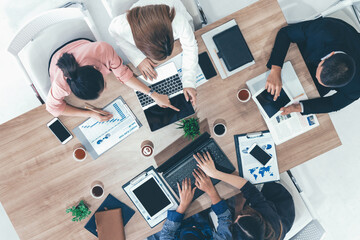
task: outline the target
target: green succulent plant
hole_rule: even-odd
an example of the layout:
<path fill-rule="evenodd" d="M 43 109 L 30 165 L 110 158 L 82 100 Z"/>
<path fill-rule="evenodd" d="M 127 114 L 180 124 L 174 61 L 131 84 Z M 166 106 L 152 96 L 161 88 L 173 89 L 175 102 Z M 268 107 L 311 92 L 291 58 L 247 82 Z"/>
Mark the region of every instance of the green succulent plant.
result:
<path fill-rule="evenodd" d="M 184 119 L 180 121 L 177 125 L 179 126 L 178 129 L 180 129 L 182 128 L 184 132 L 184 137 L 187 138 L 194 140 L 196 137 L 200 135 L 200 131 L 199 122 L 198 118 L 197 118 L 191 117 L 193 118 Z"/>
<path fill-rule="evenodd" d="M 67 213 L 71 212 L 74 217 L 73 216 L 72 221 L 76 221 L 76 222 L 80 221 L 84 219 L 91 214 L 91 212 L 86 204 L 85 204 L 82 199 L 77 205 L 70 208 L 66 209 L 66 213 Z"/>

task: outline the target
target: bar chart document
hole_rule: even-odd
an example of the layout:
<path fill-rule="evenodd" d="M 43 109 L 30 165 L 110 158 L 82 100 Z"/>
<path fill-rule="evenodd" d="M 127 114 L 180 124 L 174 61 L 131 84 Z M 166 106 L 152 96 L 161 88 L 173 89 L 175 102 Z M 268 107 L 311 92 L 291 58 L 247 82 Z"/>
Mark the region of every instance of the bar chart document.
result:
<path fill-rule="evenodd" d="M 81 124 L 73 130 L 74 133 L 89 153 L 95 159 L 102 154 L 121 141 L 141 127 L 141 124 L 124 101 L 121 97 L 119 97 L 102 109 L 112 114 L 114 116 L 109 120 L 104 122 L 100 122 L 95 119 L 90 118 Z"/>

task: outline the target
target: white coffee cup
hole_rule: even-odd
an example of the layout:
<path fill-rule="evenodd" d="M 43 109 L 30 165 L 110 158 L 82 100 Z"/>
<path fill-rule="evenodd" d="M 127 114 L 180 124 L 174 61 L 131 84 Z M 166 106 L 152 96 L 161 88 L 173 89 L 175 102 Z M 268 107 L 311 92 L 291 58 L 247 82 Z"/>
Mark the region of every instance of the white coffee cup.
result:
<path fill-rule="evenodd" d="M 221 137 L 225 135 L 227 131 L 226 123 L 225 120 L 221 119 L 219 119 L 215 121 L 213 125 L 213 130 L 214 134 L 218 137 Z"/>
<path fill-rule="evenodd" d="M 98 181 L 94 181 L 91 185 L 90 193 L 92 197 L 98 199 L 102 197 L 103 197 L 104 193 L 104 186 L 102 182 Z"/>
<path fill-rule="evenodd" d="M 244 102 L 244 103 L 249 101 L 251 98 L 251 94 L 249 90 L 245 88 L 241 89 L 237 92 L 237 97 L 240 102 Z M 242 98 L 242 95 L 244 95 L 247 94 L 247 98 Z"/>
<path fill-rule="evenodd" d="M 73 152 L 73 156 L 74 160 L 81 162 L 85 160 L 87 156 L 86 149 L 80 144 L 78 144 L 74 146 Z"/>

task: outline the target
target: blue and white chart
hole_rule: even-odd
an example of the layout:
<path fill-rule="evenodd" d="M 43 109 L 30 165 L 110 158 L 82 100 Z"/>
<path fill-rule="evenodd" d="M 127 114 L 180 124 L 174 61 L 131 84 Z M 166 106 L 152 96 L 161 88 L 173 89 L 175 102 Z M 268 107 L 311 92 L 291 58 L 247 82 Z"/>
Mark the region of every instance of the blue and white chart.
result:
<path fill-rule="evenodd" d="M 243 168 L 238 172 L 242 173 L 242 177 L 254 184 L 257 184 L 271 181 L 275 181 L 280 179 L 276 154 L 275 144 L 269 132 L 265 132 L 258 136 L 248 137 L 251 134 L 238 135 L 234 137 L 237 138 L 236 145 L 236 150 L 240 157 L 240 162 L 239 167 Z M 266 165 L 263 165 L 251 155 L 249 153 L 249 148 L 255 143 L 272 157 Z"/>
<path fill-rule="evenodd" d="M 95 158 L 100 155 L 109 149 L 140 128 L 141 124 L 140 124 L 135 116 L 122 99 L 120 96 L 102 110 L 109 112 L 113 114 L 113 118 L 105 122 L 100 122 L 94 119 L 90 118 L 80 125 L 74 130 L 75 133 L 88 151 L 93 156 L 89 150 L 89 146 L 85 145 L 90 145 L 90 148 L 96 152 Z M 83 138 L 87 139 L 86 140 L 87 144 L 83 143 Z M 82 134 L 77 134 L 78 131 Z"/>

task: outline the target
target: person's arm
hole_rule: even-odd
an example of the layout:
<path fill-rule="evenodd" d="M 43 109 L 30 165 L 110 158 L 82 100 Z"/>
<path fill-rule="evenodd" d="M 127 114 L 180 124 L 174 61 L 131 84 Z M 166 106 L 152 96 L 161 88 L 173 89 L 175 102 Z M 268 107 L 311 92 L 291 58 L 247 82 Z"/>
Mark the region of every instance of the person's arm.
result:
<path fill-rule="evenodd" d="M 210 197 L 212 204 L 211 208 L 214 211 L 218 218 L 218 224 L 217 231 L 213 233 L 214 239 L 232 239 L 232 234 L 230 229 L 232 222 L 232 217 L 229 209 L 225 201 L 221 199 L 217 191 L 211 181 L 210 177 L 205 174 L 201 169 L 195 169 L 193 173 L 195 180 L 195 184 L 197 188 L 203 191 Z"/>
<path fill-rule="evenodd" d="M 266 82 L 265 89 L 274 96 L 274 102 L 280 94 L 282 86 L 281 75 L 281 69 L 283 65 L 287 52 L 291 43 L 298 43 L 302 42 L 306 40 L 306 32 L 309 22 L 301 22 L 303 23 L 294 24 L 281 28 L 277 34 L 273 48 L 267 66 L 271 70 Z"/>
<path fill-rule="evenodd" d="M 175 239 L 175 234 L 178 228 L 180 227 L 182 219 L 184 218 L 184 214 L 186 210 L 189 206 L 190 205 L 195 193 L 196 187 L 192 189 L 191 186 L 191 180 L 187 178 L 182 181 L 182 184 L 180 188 L 179 182 L 177 185 L 180 197 L 180 203 L 176 211 L 174 210 L 169 210 L 168 213 L 167 219 L 164 224 L 162 231 L 161 229 L 160 238 L 162 240 L 170 240 Z"/>
<path fill-rule="evenodd" d="M 104 42 L 100 42 L 98 47 L 102 49 L 97 52 L 101 53 L 101 57 L 102 61 L 106 66 L 109 69 L 113 72 L 117 79 L 129 87 L 137 91 L 139 91 L 145 94 L 149 94 L 150 88 L 142 82 L 133 76 L 132 71 L 128 67 L 124 65 L 122 60 L 117 54 L 110 44 Z M 171 105 L 170 101 L 167 95 L 157 94 L 159 93 L 154 92 L 151 96 L 158 105 L 162 107 L 169 107 L 175 110 L 175 111 L 179 111 L 179 109 Z"/>
<path fill-rule="evenodd" d="M 196 69 L 198 62 L 198 47 L 197 42 L 195 38 L 194 33 L 189 23 L 185 17 L 181 13 L 177 13 L 173 21 L 173 30 L 175 34 L 179 36 L 179 40 L 181 44 L 181 47 L 183 51 L 182 62 L 182 70 L 183 74 L 182 76 L 183 88 L 196 88 L 195 82 L 196 78 Z"/>
<path fill-rule="evenodd" d="M 194 107 L 196 104 L 196 71 L 198 63 L 198 47 L 197 42 L 195 38 L 193 30 L 186 18 L 181 13 L 177 13 L 173 21 L 173 30 L 176 35 L 179 36 L 179 40 L 183 51 L 182 62 L 182 81 L 185 99 L 189 102 L 189 99 Z"/>
<path fill-rule="evenodd" d="M 209 152 L 202 154 L 198 153 L 194 157 L 198 164 L 198 165 L 207 175 L 225 182 L 237 188 L 239 188 L 243 195 L 251 205 L 251 207 L 257 210 L 262 214 L 267 216 L 267 217 L 271 218 L 276 215 L 275 209 L 268 203 L 262 193 L 257 190 L 252 184 L 242 177 L 231 174 L 224 173 L 216 169 L 214 162 L 210 156 Z"/>
<path fill-rule="evenodd" d="M 215 178 L 225 182 L 235 187 L 240 189 L 246 184 L 247 180 L 239 176 L 234 175 L 232 174 L 228 174 L 220 171 L 216 169 L 214 162 L 209 152 L 207 152 L 203 154 L 203 155 L 199 153 L 193 155 L 193 156 L 197 162 L 197 164 L 205 174 L 213 178 Z"/>
<path fill-rule="evenodd" d="M 309 25 L 313 21 L 308 21 L 299 23 L 296 24 L 292 24 L 285 27 L 281 28 L 277 34 L 275 41 L 267 66 L 270 70 L 274 64 L 277 66 L 282 67 L 285 58 L 290 45 L 290 43 L 300 43 L 306 41 L 307 37 L 306 34 Z"/>
<path fill-rule="evenodd" d="M 217 216 L 218 220 L 218 224 L 217 231 L 213 232 L 213 236 L 214 240 L 231 240 L 232 238 L 231 226 L 232 224 L 232 215 L 225 201 L 223 200 L 222 200 L 216 204 L 211 206 L 212 210 L 214 211 Z"/>

